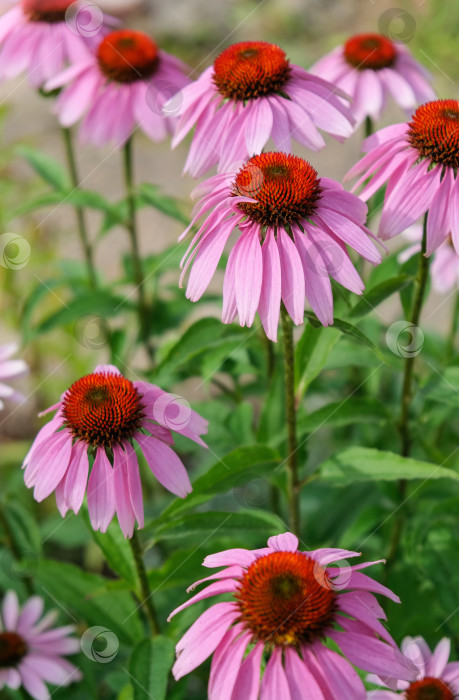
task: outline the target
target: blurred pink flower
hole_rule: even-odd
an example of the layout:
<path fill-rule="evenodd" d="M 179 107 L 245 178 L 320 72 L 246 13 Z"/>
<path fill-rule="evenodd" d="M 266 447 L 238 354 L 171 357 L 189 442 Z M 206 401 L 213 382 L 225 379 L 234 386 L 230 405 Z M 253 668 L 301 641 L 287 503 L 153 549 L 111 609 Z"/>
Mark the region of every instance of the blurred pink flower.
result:
<path fill-rule="evenodd" d="M 56 108 L 61 124 L 67 128 L 83 117 L 80 133 L 81 140 L 100 146 L 110 141 L 121 147 L 129 138 L 135 129 L 139 127 L 154 141 L 161 141 L 173 132 L 173 114 L 165 116 L 162 110 L 168 98 L 190 82 L 186 75 L 189 68 L 177 58 L 160 50 L 149 36 L 139 31 L 127 30 L 118 30 L 107 35 L 100 44 L 95 55 L 89 53 L 45 85 L 45 89 L 50 90 L 66 86 L 57 101 Z"/>
<path fill-rule="evenodd" d="M 87 489 L 89 515 L 94 529 L 105 532 L 116 511 L 122 531 L 127 538 L 132 536 L 136 518 L 140 529 L 144 526 L 142 490 L 135 441 L 142 451 L 154 475 L 165 488 L 183 499 L 193 489 L 183 463 L 170 447 L 174 443 L 171 430 L 185 436 L 205 447 L 200 435 L 207 432 L 207 421 L 174 396 L 149 383 L 141 381 L 130 382 L 112 365 L 100 365 L 93 373 L 78 380 L 66 391 L 59 402 L 47 411 L 58 410 L 51 421 L 40 430 L 24 462 L 26 486 L 34 488 L 34 499 L 41 501 L 55 491 L 57 505 L 63 517 L 69 509 L 77 513 L 81 506 Z M 95 458 L 88 480 L 90 456 Z"/>
<path fill-rule="evenodd" d="M 183 90 L 180 96 L 181 104 L 177 112 L 180 117 L 172 143 L 173 147 L 180 143 L 189 131 L 196 126 L 184 171 L 196 178 L 218 163 L 218 172 L 224 172 L 245 160 L 250 156 L 261 152 L 271 136 L 278 149 L 289 152 L 291 148 L 291 138 L 315 151 L 326 146 L 318 127 L 341 141 L 352 134 L 354 122 L 349 110 L 337 96 L 347 97 L 336 86 L 289 62 L 283 50 L 276 45 L 264 42 L 242 42 L 230 46 L 217 57 L 213 66 L 206 69 L 198 79 Z M 178 101 L 174 98 L 171 104 Z"/>
<path fill-rule="evenodd" d="M 411 114 L 412 110 L 419 104 L 435 98 L 435 94 L 429 83 L 431 79 L 429 74 L 423 66 L 414 59 L 409 51 L 403 44 L 394 42 L 381 34 L 367 33 L 353 36 L 343 45 L 336 48 L 317 62 L 310 70 L 310 72 L 334 83 L 352 97 L 351 112 L 359 124 L 368 116 L 374 119 L 379 119 L 386 103 L 387 96 L 391 95 L 400 107 Z"/>
<path fill-rule="evenodd" d="M 108 25 L 114 25 L 114 20 L 104 14 L 94 3 L 87 0 L 14 0 L 13 7 L 0 17 L 0 80 L 14 78 L 24 72 L 28 74 L 29 80 L 34 87 L 40 87 L 47 81 L 62 71 L 66 64 L 81 60 L 88 52 L 89 47 L 106 33 Z"/>
<path fill-rule="evenodd" d="M 330 277 L 357 294 L 361 294 L 364 286 L 350 259 L 345 245 L 350 246 L 366 259 L 377 265 L 382 258 L 370 239 L 371 234 L 365 227 L 367 208 L 357 197 L 343 190 L 340 184 L 328 178 L 320 178 L 309 163 L 294 155 L 267 152 L 250 158 L 239 172 L 211 177 L 196 188 L 193 195 L 198 200 L 193 213 L 193 219 L 183 237 L 202 215 L 206 217 L 201 227 L 194 237 L 182 262 L 183 270 L 181 282 L 191 265 L 186 295 L 196 302 L 203 294 L 213 276 L 226 244 L 235 228 L 239 237 L 232 247 L 226 268 L 223 290 L 223 323 L 231 323 L 238 313 L 241 326 L 252 326 L 257 310 L 268 338 L 276 341 L 281 300 L 296 325 L 303 324 L 305 299 L 309 302 L 320 321 L 325 326 L 333 323 L 333 300 Z"/>
<path fill-rule="evenodd" d="M 193 584 L 189 590 L 204 582 L 214 582 L 173 611 L 170 617 L 197 602 L 221 594 L 231 594 L 231 601 L 214 604 L 201 614 L 176 646 L 177 658 L 172 673 L 177 680 L 194 670 L 213 654 L 208 691 L 209 700 L 297 700 L 305 697 L 316 700 L 365 700 L 366 692 L 361 680 L 351 664 L 371 672 L 408 680 L 414 679 L 413 667 L 405 660 L 382 623 L 387 617 L 372 593 L 379 593 L 399 603 L 398 597 L 388 589 L 359 571 L 378 562 L 372 562 L 338 568 L 329 565 L 360 554 L 340 549 L 322 549 L 304 552 L 298 551 L 298 539 L 290 532 L 268 539 L 268 547 L 256 550 L 232 549 L 206 556 L 204 566 L 226 568 Z M 330 649 L 325 642 L 327 638 L 338 645 L 343 656 Z M 265 653 L 267 664 L 261 663 Z"/>
<path fill-rule="evenodd" d="M 378 235 L 383 239 L 388 239 L 404 231 L 427 212 L 427 254 L 431 255 L 451 234 L 454 247 L 459 253 L 459 180 L 456 176 L 459 165 L 459 100 L 438 100 L 421 106 L 416 110 L 411 122 L 389 126 L 378 131 L 363 142 L 363 150 L 368 153 L 347 173 L 345 179 L 360 176 L 353 190 L 363 184 L 364 188 L 359 196 L 366 202 L 382 185 L 387 184 Z"/>
<path fill-rule="evenodd" d="M 44 682 L 60 686 L 67 686 L 82 679 L 81 672 L 71 663 L 62 657 L 80 652 L 79 640 L 70 636 L 74 630 L 73 625 L 52 628 L 56 618 L 55 613 L 51 612 L 39 620 L 43 613 L 43 600 L 36 596 L 30 597 L 21 610 L 15 591 L 8 591 L 5 596 L 0 617 L 0 691 L 5 685 L 14 691 L 22 686 L 34 700 L 50 700 L 51 696 Z"/>
<path fill-rule="evenodd" d="M 29 372 L 28 367 L 24 360 L 19 359 L 15 360 L 9 359 L 18 351 L 18 347 L 14 342 L 0 347 L 0 411 L 4 408 L 3 398 L 18 403 L 26 399 L 21 393 L 16 391 L 6 384 L 3 383 L 3 380 L 8 380 L 23 376 Z"/>
<path fill-rule="evenodd" d="M 378 685 L 391 688 L 393 690 L 376 690 L 368 692 L 368 700 L 399 700 L 403 698 L 410 700 L 453 700 L 459 696 L 459 662 L 448 663 L 450 651 L 450 640 L 445 638 L 440 641 L 432 653 L 423 637 L 407 637 L 402 641 L 401 649 L 408 663 L 418 670 L 416 676 L 411 683 L 405 679 L 401 679 L 394 682 L 393 678 L 387 679 L 386 673 L 368 676 L 368 681 Z M 403 692 L 391 692 L 398 690 Z"/>

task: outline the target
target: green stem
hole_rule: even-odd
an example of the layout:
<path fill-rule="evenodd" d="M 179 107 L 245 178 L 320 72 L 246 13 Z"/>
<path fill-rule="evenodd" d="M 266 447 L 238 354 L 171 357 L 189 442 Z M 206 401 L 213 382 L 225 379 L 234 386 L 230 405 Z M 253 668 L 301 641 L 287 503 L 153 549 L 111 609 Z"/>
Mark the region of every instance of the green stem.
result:
<path fill-rule="evenodd" d="M 140 327 L 140 336 L 147 352 L 152 365 L 154 365 L 154 349 L 151 343 L 149 335 L 149 310 L 146 298 L 145 289 L 145 281 L 139 248 L 138 239 L 135 195 L 133 179 L 133 142 L 131 136 L 126 143 L 124 149 L 124 170 L 125 182 L 129 214 L 126 227 L 130 238 L 133 269 L 138 298 L 138 311 Z"/>
<path fill-rule="evenodd" d="M 412 440 L 410 425 L 410 413 L 413 396 L 413 373 L 416 354 L 405 357 L 405 365 L 401 401 L 401 412 L 398 426 L 401 440 L 401 455 L 408 458 L 411 452 Z M 424 299 L 429 267 L 429 260 L 426 255 L 427 221 L 428 211 L 424 218 L 422 242 L 418 270 L 416 278 L 413 304 L 410 321 L 415 328 L 415 333 L 419 323 Z M 405 521 L 405 514 L 400 507 L 394 524 L 387 559 L 386 575 L 394 562 L 400 545 Z M 405 479 L 401 479 L 398 484 L 400 501 L 402 505 L 405 497 L 407 483 Z"/>
<path fill-rule="evenodd" d="M 141 604 L 144 609 L 151 628 L 152 636 L 160 634 L 160 627 L 156 611 L 153 602 L 152 593 L 149 585 L 148 578 L 143 558 L 143 554 L 139 538 L 135 529 L 132 538 L 129 540 L 133 554 L 141 588 L 142 598 Z"/>
<path fill-rule="evenodd" d="M 411 439 L 409 422 L 411 405 L 413 396 L 412 385 L 414 365 L 416 355 L 412 354 L 406 357 L 401 402 L 401 414 L 399 424 L 399 430 L 402 444 L 401 449 L 402 456 L 409 456 L 411 451 Z M 415 282 L 415 289 L 413 305 L 410 321 L 413 326 L 417 329 L 419 325 L 420 318 L 424 299 L 429 267 L 429 260 L 426 256 L 427 212 L 424 219 L 422 243 L 417 276 Z"/>
<path fill-rule="evenodd" d="M 459 326 L 459 292 L 456 291 L 454 307 L 453 308 L 452 318 L 450 332 L 447 340 L 446 351 L 446 360 L 449 361 L 452 357 L 455 351 L 455 345 L 456 337 Z"/>
<path fill-rule="evenodd" d="M 367 138 L 371 135 L 373 134 L 373 121 L 371 117 L 370 116 L 366 116 L 365 121 L 365 138 Z"/>
<path fill-rule="evenodd" d="M 299 536 L 300 532 L 300 515 L 299 500 L 300 494 L 297 455 L 297 443 L 296 406 L 294 376 L 294 351 L 293 326 L 290 318 L 283 304 L 281 310 L 282 330 L 284 353 L 285 389 L 286 407 L 286 415 L 288 438 L 287 472 L 288 480 L 288 502 L 290 527 L 293 533 Z"/>
<path fill-rule="evenodd" d="M 83 208 L 75 205 L 78 232 L 83 250 L 87 269 L 89 282 L 92 289 L 97 288 L 97 279 L 92 246 L 90 242 Z M 68 168 L 73 189 L 78 190 L 80 186 L 79 176 L 76 161 L 73 142 L 73 135 L 70 128 L 62 128 Z"/>

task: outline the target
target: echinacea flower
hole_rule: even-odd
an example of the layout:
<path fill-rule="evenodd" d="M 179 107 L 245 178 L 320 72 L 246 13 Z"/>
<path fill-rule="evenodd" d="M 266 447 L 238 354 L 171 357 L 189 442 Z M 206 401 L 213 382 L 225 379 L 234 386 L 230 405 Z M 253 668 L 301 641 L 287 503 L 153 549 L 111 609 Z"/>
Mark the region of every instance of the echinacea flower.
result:
<path fill-rule="evenodd" d="M 450 640 L 445 638 L 440 641 L 432 653 L 424 638 L 420 637 L 407 637 L 402 641 L 401 649 L 408 663 L 413 665 L 417 670 L 416 678 L 411 682 L 404 680 L 386 682 L 385 673 L 379 676 L 369 676 L 368 681 L 381 686 L 393 688 L 393 690 L 376 690 L 368 692 L 368 700 L 453 700 L 459 696 L 459 662 L 448 662 L 450 651 Z"/>
<path fill-rule="evenodd" d="M 57 686 L 67 686 L 82 679 L 81 672 L 63 656 L 77 653 L 80 649 L 79 641 L 70 636 L 74 630 L 74 626 L 53 627 L 57 615 L 53 611 L 42 617 L 44 605 L 41 597 L 35 596 L 28 599 L 21 609 L 15 591 L 8 591 L 4 597 L 0 619 L 0 690 L 5 686 L 13 690 L 23 687 L 31 697 L 37 700 L 50 700 L 51 696 L 45 683 L 51 683 Z"/>
<path fill-rule="evenodd" d="M 65 86 L 56 103 L 56 108 L 61 124 L 67 128 L 83 117 L 80 133 L 81 140 L 98 146 L 109 142 L 122 146 L 138 126 L 154 141 L 164 140 L 173 130 L 173 119 L 162 115 L 162 108 L 167 98 L 190 82 L 186 75 L 187 66 L 175 57 L 159 49 L 153 40 L 143 32 L 131 30 L 117 30 L 104 37 L 95 54 L 89 53 L 58 76 L 46 84 L 45 89 L 51 90 Z"/>
<path fill-rule="evenodd" d="M 261 152 L 271 136 L 278 150 L 291 151 L 291 138 L 314 151 L 321 149 L 325 144 L 318 127 L 341 141 L 352 134 L 354 122 L 349 110 L 337 96 L 346 97 L 336 86 L 316 76 L 312 76 L 299 66 L 290 63 L 283 50 L 274 44 L 250 41 L 231 45 L 219 55 L 212 66 L 206 69 L 196 81 L 183 89 L 180 96 L 181 104 L 175 113 L 180 117 L 172 143 L 174 148 L 196 124 L 196 127 L 184 171 L 197 178 L 217 163 L 219 172 L 223 172 L 250 156 Z"/>
<path fill-rule="evenodd" d="M 17 0 L 12 8 L 0 17 L 0 80 L 14 78 L 25 71 L 33 87 L 40 87 L 47 81 L 62 71 L 66 64 L 79 60 L 87 54 L 89 47 L 96 36 L 101 37 L 107 30 L 107 24 L 113 24 L 113 19 L 104 15 L 94 3 L 82 0 Z"/>
<path fill-rule="evenodd" d="M 419 107 L 409 123 L 396 124 L 382 129 L 367 138 L 363 143 L 363 150 L 367 153 L 347 174 L 345 179 L 360 176 L 354 190 L 371 178 L 359 195 L 365 202 L 381 187 L 387 184 L 378 235 L 383 239 L 388 239 L 404 231 L 427 212 L 427 242 L 426 251 L 428 255 L 438 248 L 451 233 L 454 249 L 459 253 L 459 180 L 456 175 L 459 164 L 459 101 L 450 99 L 430 102 Z"/>
<path fill-rule="evenodd" d="M 251 326 L 257 310 L 268 338 L 276 341 L 281 299 L 295 324 L 303 324 L 305 297 L 324 326 L 333 324 L 333 300 L 330 277 L 357 294 L 361 294 L 364 286 L 350 259 L 345 245 L 350 246 L 371 263 L 380 263 L 381 256 L 369 238 L 371 234 L 364 226 L 367 209 L 365 204 L 352 194 L 345 192 L 340 184 L 328 178 L 320 178 L 309 162 L 290 154 L 269 152 L 251 157 L 238 172 L 213 176 L 198 186 L 191 195 L 198 199 L 189 229 L 202 215 L 206 216 L 182 261 L 183 270 L 181 282 L 188 268 L 192 265 L 186 294 L 193 302 L 200 298 L 209 284 L 231 233 L 236 229 L 238 237 L 230 253 L 224 279 L 223 296 L 223 323 L 231 323 L 238 313 L 241 326 Z"/>
<path fill-rule="evenodd" d="M 3 383 L 3 380 L 9 380 L 23 376 L 28 373 L 28 367 L 25 361 L 21 359 L 9 359 L 17 352 L 18 348 L 15 342 L 0 346 L 0 411 L 4 408 L 3 398 L 17 403 L 23 401 L 24 397 L 20 392 L 16 391 L 6 384 Z"/>
<path fill-rule="evenodd" d="M 413 58 L 407 47 L 380 34 L 366 33 L 350 37 L 344 45 L 338 47 L 322 58 L 310 69 L 312 73 L 334 83 L 352 97 L 351 111 L 359 125 L 367 116 L 378 120 L 386 104 L 387 96 L 391 95 L 398 105 L 410 114 L 417 105 L 435 98 L 435 94 L 429 83 L 430 76 L 424 67 Z"/>
<path fill-rule="evenodd" d="M 105 532 L 116 511 L 122 531 L 126 537 L 132 537 L 136 518 L 140 528 L 144 527 L 144 517 L 141 482 L 135 444 L 139 446 L 154 475 L 163 486 L 177 496 L 184 498 L 192 489 L 186 469 L 171 447 L 173 441 L 172 430 L 206 447 L 200 436 L 207 432 L 207 421 L 189 408 L 187 404 L 156 386 L 142 381 L 131 382 L 112 365 L 100 365 L 93 373 L 78 380 L 65 392 L 59 403 L 49 409 L 58 411 L 50 422 L 41 429 L 24 462 L 26 486 L 34 488 L 34 499 L 41 501 L 55 491 L 57 505 L 63 517 L 69 509 L 77 513 L 81 507 L 86 490 L 90 520 L 94 528 Z M 89 457 L 94 457 L 94 462 L 88 478 Z"/>
<path fill-rule="evenodd" d="M 438 248 L 433 255 L 433 259 L 430 269 L 430 275 L 433 287 L 437 293 L 444 294 L 459 288 L 459 255 L 455 250 L 452 244 L 450 235 Z M 413 255 L 421 251 L 422 229 L 421 225 L 415 225 L 404 231 L 403 236 L 413 243 L 398 255 L 398 260 L 402 263 L 409 259 Z"/>
<path fill-rule="evenodd" d="M 340 549 L 321 549 L 303 552 L 298 550 L 298 539 L 291 532 L 269 538 L 267 548 L 255 550 L 233 549 L 206 556 L 204 566 L 226 568 L 194 584 L 191 589 L 204 582 L 214 582 L 173 611 L 170 617 L 197 602 L 216 595 L 231 594 L 231 601 L 214 603 L 196 620 L 176 646 L 177 658 L 172 671 L 177 680 L 195 669 L 213 654 L 208 691 L 209 700 L 278 700 L 344 700 L 362 700 L 367 696 L 363 684 L 351 664 L 374 673 L 410 680 L 414 677 L 413 669 L 407 664 L 383 624 L 385 616 L 373 593 L 381 594 L 396 602 L 400 602 L 396 594 L 359 571 L 378 562 L 336 568 L 328 565 L 360 554 Z M 344 656 L 339 655 L 324 643 L 327 638 L 337 644 Z M 264 669 L 260 686 L 260 668 Z"/>

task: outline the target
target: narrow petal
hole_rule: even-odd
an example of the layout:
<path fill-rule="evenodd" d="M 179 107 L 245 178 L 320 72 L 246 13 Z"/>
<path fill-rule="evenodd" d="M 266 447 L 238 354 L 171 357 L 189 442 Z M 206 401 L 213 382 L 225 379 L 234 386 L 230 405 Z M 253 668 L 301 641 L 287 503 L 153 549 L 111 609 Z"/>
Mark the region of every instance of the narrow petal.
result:
<path fill-rule="evenodd" d="M 260 694 L 260 700 L 278 700 L 282 697 L 282 700 L 291 700 L 290 690 L 288 684 L 286 675 L 282 663 L 282 650 L 278 647 L 274 649 L 268 662 L 262 680 Z"/>
<path fill-rule="evenodd" d="M 253 323 L 258 306 L 261 291 L 263 263 L 261 247 L 259 237 L 259 226 L 256 224 L 247 228 L 234 246 L 238 248 L 235 254 L 235 289 L 240 325 L 250 327 Z"/>
<path fill-rule="evenodd" d="M 250 156 L 261 153 L 263 149 L 270 137 L 273 124 L 273 115 L 269 101 L 265 96 L 255 100 L 250 100 L 246 108 L 249 113 L 247 118 L 245 135 L 248 154 Z"/>
<path fill-rule="evenodd" d="M 192 489 L 188 474 L 182 462 L 173 450 L 161 441 L 149 436 L 137 433 L 135 438 L 140 446 L 150 468 L 158 480 L 165 488 L 181 498 L 185 498 L 188 493 L 191 493 Z"/>
<path fill-rule="evenodd" d="M 274 342 L 277 342 L 277 336 L 280 312 L 281 294 L 281 269 L 279 253 L 273 230 L 274 229 L 268 227 L 262 249 L 263 275 L 258 311 L 262 324 L 268 338 Z"/>
<path fill-rule="evenodd" d="M 356 666 L 362 669 L 386 678 L 391 678 L 399 680 L 415 680 L 416 672 L 413 665 L 409 663 L 397 648 L 370 636 L 349 632 L 342 632 L 334 630 L 329 632 L 329 636 L 336 642 L 347 659 Z"/>
<path fill-rule="evenodd" d="M 94 530 L 99 530 L 105 532 L 115 513 L 115 502 L 113 476 L 113 469 L 106 455 L 104 448 L 100 447 L 97 450 L 95 459 L 89 479 L 88 484 L 88 492 L 87 499 L 90 519 Z"/>
<path fill-rule="evenodd" d="M 304 319 L 305 293 L 305 277 L 303 269 L 302 260 L 299 252 L 295 244 L 287 233 L 280 227 L 277 234 L 277 241 L 279 253 L 281 269 L 281 278 L 282 300 L 291 318 L 296 325 L 301 325 Z"/>
<path fill-rule="evenodd" d="M 72 455 L 65 478 L 64 493 L 64 500 L 68 506 L 77 514 L 79 511 L 83 502 L 88 480 L 89 466 L 87 447 L 85 442 L 81 441 L 77 441 L 73 447 L 72 451 Z"/>
<path fill-rule="evenodd" d="M 263 643 L 257 643 L 244 660 L 241 665 L 238 676 L 235 683 L 231 700 L 241 700 L 242 697 L 245 700 L 258 700 L 260 684 L 260 674 L 261 660 L 263 652 Z"/>
<path fill-rule="evenodd" d="M 212 660 L 208 689 L 209 700 L 231 700 L 235 683 L 240 670 L 245 651 L 250 641 L 250 636 L 247 632 L 241 633 L 243 629 L 242 625 L 237 625 L 227 631 L 214 653 Z"/>
<path fill-rule="evenodd" d="M 300 657 L 297 651 L 291 648 L 287 647 L 285 651 L 285 667 L 286 675 L 290 691 L 291 700 L 324 700 L 324 696 L 320 687 L 314 677 L 309 671 L 307 666 Z"/>
<path fill-rule="evenodd" d="M 297 537 L 293 533 L 287 532 L 277 536 L 273 536 L 268 539 L 268 547 L 281 552 L 294 552 L 298 551 L 298 546 L 299 542 Z"/>
<path fill-rule="evenodd" d="M 121 529 L 125 537 L 130 538 L 133 534 L 135 522 L 135 515 L 133 510 L 129 491 L 128 472 L 128 460 L 127 456 L 123 451 L 120 446 L 116 445 L 113 449 L 114 460 L 113 469 L 115 507 Z"/>

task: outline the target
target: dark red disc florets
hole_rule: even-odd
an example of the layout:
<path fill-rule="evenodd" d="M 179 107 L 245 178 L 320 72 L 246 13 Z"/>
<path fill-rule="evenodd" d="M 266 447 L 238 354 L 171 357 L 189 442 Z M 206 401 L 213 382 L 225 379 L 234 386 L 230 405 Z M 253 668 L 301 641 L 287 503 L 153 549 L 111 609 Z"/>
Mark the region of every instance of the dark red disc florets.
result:
<path fill-rule="evenodd" d="M 0 632 L 0 669 L 15 667 L 27 653 L 27 645 L 24 639 L 15 632 L 4 631 L 6 632 Z"/>
<path fill-rule="evenodd" d="M 242 101 L 281 91 L 290 74 L 290 65 L 284 51 L 278 46 L 265 42 L 257 42 L 253 41 L 237 43 L 229 47 L 218 56 L 214 63 L 214 82 L 220 94 L 227 98 Z"/>
<path fill-rule="evenodd" d="M 74 0 L 22 0 L 21 5 L 23 11 L 30 21 L 38 21 L 50 23 L 56 23 L 65 21 L 66 13 L 69 7 L 73 4 Z"/>
<path fill-rule="evenodd" d="M 408 138 L 412 146 L 418 150 L 420 156 L 428 158 L 434 163 L 438 163 L 455 168 L 459 168 L 459 101 L 452 99 L 433 101 L 420 106 L 415 112 L 409 125 Z"/>
<path fill-rule="evenodd" d="M 253 220 L 265 226 L 273 226 L 289 224 L 311 216 L 316 209 L 321 190 L 320 183 L 316 170 L 306 161 L 294 155 L 275 152 L 269 152 L 251 157 L 238 173 L 234 182 L 233 195 L 255 198 L 256 203 L 242 202 L 237 206 Z"/>
<path fill-rule="evenodd" d="M 364 33 L 352 37 L 345 43 L 344 50 L 344 56 L 346 61 L 355 68 L 359 70 L 371 69 L 374 70 L 379 70 L 393 65 L 397 56 L 397 49 L 393 42 L 388 38 L 376 33 Z"/>
<path fill-rule="evenodd" d="M 130 83 L 151 77 L 155 71 L 159 62 L 158 47 L 152 39 L 142 32 L 131 30 L 118 30 L 107 35 L 99 46 L 97 55 L 100 67 L 104 74 L 111 80 L 121 83 Z"/>
<path fill-rule="evenodd" d="M 296 646 L 310 642 L 323 636 L 325 630 L 334 620 L 336 608 L 336 594 L 332 589 L 326 570 L 310 557 L 299 552 L 274 552 L 256 560 L 248 569 L 241 579 L 239 588 L 235 594 L 240 612 L 240 620 L 253 635 L 254 639 L 275 646 Z"/>
<path fill-rule="evenodd" d="M 437 678 L 426 677 L 424 679 L 411 683 L 409 687 L 405 692 L 405 696 L 406 700 L 454 700 L 456 696 L 446 683 Z"/>
<path fill-rule="evenodd" d="M 63 414 L 66 425 L 76 439 L 85 440 L 89 445 L 110 447 L 132 437 L 140 429 L 144 413 L 140 395 L 133 383 L 121 375 L 106 373 L 95 373 L 85 376 L 74 383 L 66 393 L 63 400 Z"/>

